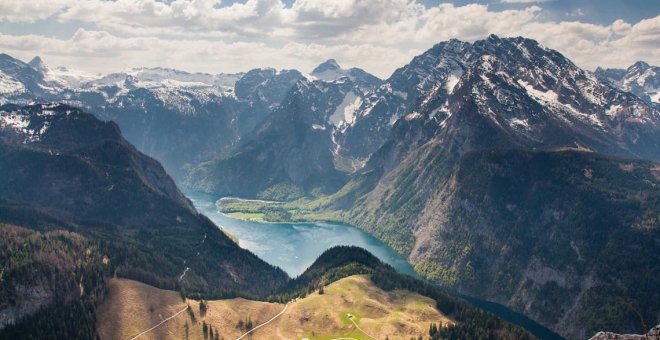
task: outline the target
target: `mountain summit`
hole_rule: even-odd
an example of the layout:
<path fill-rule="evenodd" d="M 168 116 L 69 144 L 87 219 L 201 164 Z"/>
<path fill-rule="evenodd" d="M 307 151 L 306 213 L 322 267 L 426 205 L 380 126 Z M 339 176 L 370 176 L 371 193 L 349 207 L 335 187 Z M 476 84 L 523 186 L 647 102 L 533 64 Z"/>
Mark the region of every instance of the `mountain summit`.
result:
<path fill-rule="evenodd" d="M 48 69 L 42 59 L 38 56 L 36 56 L 27 64 L 35 70 L 41 72 L 43 72 Z"/>
<path fill-rule="evenodd" d="M 333 71 L 342 70 L 341 66 L 339 65 L 335 59 L 328 59 L 328 60 L 320 64 L 312 71 L 312 75 L 319 75 L 325 72 L 329 71 Z"/>
<path fill-rule="evenodd" d="M 365 88 L 372 89 L 379 85 L 382 81 L 378 78 L 367 72 L 359 68 L 343 69 L 335 59 L 328 59 L 328 60 L 320 64 L 312 71 L 311 75 L 316 78 L 325 81 L 333 81 L 338 80 L 343 77 L 347 77 L 348 78 L 359 86 Z"/>

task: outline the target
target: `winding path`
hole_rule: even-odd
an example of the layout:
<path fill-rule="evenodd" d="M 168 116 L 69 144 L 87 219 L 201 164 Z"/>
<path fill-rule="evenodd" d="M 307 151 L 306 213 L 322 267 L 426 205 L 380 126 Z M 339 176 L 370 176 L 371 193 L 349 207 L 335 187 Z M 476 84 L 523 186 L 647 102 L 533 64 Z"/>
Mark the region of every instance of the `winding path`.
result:
<path fill-rule="evenodd" d="M 354 324 L 356 328 L 368 337 L 373 339 L 376 340 L 377 340 L 376 338 L 367 333 L 357 325 L 353 318 L 349 318 L 353 324 Z"/>
<path fill-rule="evenodd" d="M 253 328 L 242 335 L 235 340 L 239 340 L 250 334 L 252 332 L 264 326 L 265 326 L 273 321 L 284 313 L 288 307 L 290 303 L 289 301 L 285 306 L 283 310 L 279 313 L 269 320 Z"/>
<path fill-rule="evenodd" d="M 158 327 L 164 323 L 177 316 L 188 309 L 189 308 L 187 305 L 186 307 L 179 311 L 173 315 L 161 321 L 161 322 L 154 326 L 149 329 L 146 330 L 131 338 L 130 340 L 134 340 Z"/>

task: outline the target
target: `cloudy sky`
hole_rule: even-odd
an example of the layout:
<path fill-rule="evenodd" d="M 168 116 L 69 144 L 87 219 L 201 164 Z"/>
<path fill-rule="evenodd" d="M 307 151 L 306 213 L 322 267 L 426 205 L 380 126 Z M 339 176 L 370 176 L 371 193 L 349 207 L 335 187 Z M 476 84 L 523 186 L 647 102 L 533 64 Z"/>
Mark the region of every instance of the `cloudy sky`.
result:
<path fill-rule="evenodd" d="M 256 67 L 294 68 L 309 72 L 316 64 L 333 57 L 342 65 L 361 67 L 381 77 L 387 77 L 395 69 L 438 42 L 452 38 L 473 41 L 492 33 L 502 36 L 524 36 L 536 39 L 546 46 L 559 50 L 581 66 L 592 70 L 595 66 L 625 67 L 640 59 L 660 66 L 660 0 L 456 0 L 451 2 L 435 0 L 80 0 L 1 0 L 0 5 L 0 51 L 26 61 L 39 54 L 51 67 L 61 65 L 94 73 L 106 73 L 132 67 L 164 66 L 188 71 L 218 73 L 243 71 Z"/>

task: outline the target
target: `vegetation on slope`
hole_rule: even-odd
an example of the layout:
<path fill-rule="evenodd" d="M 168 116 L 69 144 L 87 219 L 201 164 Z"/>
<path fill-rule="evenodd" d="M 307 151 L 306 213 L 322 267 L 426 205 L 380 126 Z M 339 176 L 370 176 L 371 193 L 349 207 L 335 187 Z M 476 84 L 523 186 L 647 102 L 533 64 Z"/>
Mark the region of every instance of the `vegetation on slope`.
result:
<path fill-rule="evenodd" d="M 410 291 L 434 299 L 438 310 L 451 319 L 456 321 L 456 326 L 443 328 L 439 333 L 442 338 L 453 339 L 468 338 L 491 339 L 518 339 L 533 338 L 530 334 L 518 327 L 510 324 L 489 313 L 477 308 L 439 288 L 422 282 L 414 278 L 398 273 L 390 266 L 382 262 L 370 253 L 362 248 L 349 246 L 337 246 L 327 250 L 302 274 L 288 283 L 275 295 L 271 298 L 277 301 L 284 301 L 296 297 L 303 297 L 318 290 L 322 287 L 341 278 L 357 274 L 366 275 L 377 287 L 386 291 L 391 291 L 401 289 Z"/>
<path fill-rule="evenodd" d="M 112 266 L 99 245 L 75 233 L 61 231 L 39 232 L 0 223 L 0 232 L 3 236 L 0 240 L 0 304 L 0 326 L 5 327 L 0 333 L 0 339 L 96 339 L 95 314 L 96 307 L 102 300 L 106 291 L 105 278 L 112 273 Z"/>
<path fill-rule="evenodd" d="M 336 338 L 371 339 L 358 330 L 346 315 L 351 312 L 356 323 L 365 331 L 378 339 L 408 339 L 412 336 L 427 336 L 430 323 L 448 326 L 453 322 L 437 310 L 434 300 L 411 292 L 402 290 L 384 291 L 376 286 L 365 276 L 353 275 L 328 284 L 322 294 L 314 292 L 288 305 L 286 311 L 271 323 L 250 334 L 252 339 L 296 339 L 305 338 L 326 340 Z M 145 335 L 144 339 L 212 339 L 211 332 L 219 338 L 235 339 L 247 330 L 272 318 L 284 309 L 284 304 L 241 299 L 207 300 L 203 301 L 191 300 L 182 301 L 176 292 L 157 289 L 134 281 L 112 279 L 109 283 L 109 294 L 99 310 L 99 334 L 104 339 L 126 339 L 160 322 L 159 315 L 169 316 L 190 305 L 190 313 L 183 313 Z"/>
<path fill-rule="evenodd" d="M 341 337 L 364 339 L 369 338 L 354 327 L 346 314 L 351 313 L 355 322 L 373 336 L 395 339 L 422 336 L 427 337 L 431 323 L 441 326 L 435 334 L 436 338 L 451 339 L 477 338 L 482 339 L 533 339 L 529 333 L 440 290 L 409 277 L 401 275 L 366 251 L 356 247 L 335 247 L 323 253 L 308 270 L 270 298 L 281 302 L 273 303 L 236 299 L 209 301 L 182 300 L 175 292 L 158 290 L 132 281 L 112 280 L 108 301 L 100 309 L 99 332 L 105 336 L 128 337 L 159 321 L 158 315 L 171 315 L 187 305 L 191 307 L 189 315 L 182 314 L 164 328 L 153 332 L 153 338 L 179 338 L 202 339 L 204 325 L 224 338 L 235 338 L 250 328 L 247 324 L 258 325 L 284 310 L 284 303 L 296 298 L 295 302 L 289 304 L 285 313 L 271 324 L 255 333 L 253 338 L 270 338 L 280 335 L 285 338 L 327 339 Z"/>

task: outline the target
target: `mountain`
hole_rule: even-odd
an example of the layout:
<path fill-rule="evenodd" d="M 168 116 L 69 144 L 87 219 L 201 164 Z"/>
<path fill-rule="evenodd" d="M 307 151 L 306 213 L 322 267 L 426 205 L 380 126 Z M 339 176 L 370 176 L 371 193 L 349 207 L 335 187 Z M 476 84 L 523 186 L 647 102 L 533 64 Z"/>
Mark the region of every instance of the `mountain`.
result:
<path fill-rule="evenodd" d="M 348 93 L 361 93 L 359 87 L 345 77 L 332 82 L 303 80 L 298 81 L 279 107 L 265 119 L 234 153 L 226 158 L 203 163 L 190 173 L 186 183 L 196 189 L 211 192 L 225 196 L 260 197 L 268 199 L 294 199 L 312 192 L 329 193 L 341 187 L 348 179 L 345 174 L 335 168 L 333 152 L 334 148 L 332 136 L 336 124 L 341 124 L 343 117 L 335 118 L 337 110 Z"/>
<path fill-rule="evenodd" d="M 341 190 L 316 200 L 301 200 L 277 206 L 256 204 L 253 209 L 284 210 L 270 216 L 287 216 L 289 220 L 334 220 L 356 224 L 407 256 L 418 272 L 436 283 L 479 298 L 505 304 L 569 338 L 584 338 L 598 331 L 643 332 L 639 314 L 645 320 L 657 320 L 660 293 L 647 274 L 658 270 L 658 196 L 660 148 L 660 111 L 631 93 L 619 90 L 578 67 L 560 53 L 544 47 L 531 39 L 489 37 L 471 44 L 454 41 L 438 44 L 398 71 L 396 79 L 411 79 L 413 85 L 427 73 L 434 82 L 415 95 L 419 97 L 408 114 L 401 106 L 401 117 L 395 121 L 382 145 Z M 450 61 L 457 63 L 454 68 L 436 67 Z M 455 69 L 456 80 L 451 80 L 449 69 Z"/>
<path fill-rule="evenodd" d="M 337 187 L 337 173 L 352 173 L 361 169 L 369 157 L 371 162 L 399 162 L 394 156 L 372 157 L 373 153 L 386 144 L 394 130 L 396 121 L 415 121 L 425 132 L 427 140 L 432 136 L 446 148 L 458 148 L 457 153 L 487 147 L 515 148 L 544 148 L 575 147 L 628 157 L 660 159 L 660 115 L 657 109 L 628 93 L 615 89 L 575 65 L 556 51 L 546 49 L 533 41 L 520 38 L 505 40 L 492 35 L 488 39 L 471 44 L 455 40 L 440 43 L 395 72 L 377 88 L 369 89 L 356 84 L 351 91 L 330 92 L 318 91 L 318 87 L 334 86 L 332 81 L 313 81 L 319 86 L 304 86 L 293 89 L 292 96 L 311 98 L 302 104 L 284 105 L 267 119 L 245 143 L 235 149 L 234 154 L 219 161 L 201 163 L 189 173 L 187 183 L 199 189 L 226 195 L 273 198 L 268 192 L 285 186 L 296 195 L 278 195 L 289 199 L 311 194 L 311 190 L 324 186 L 323 179 L 327 178 L 327 187 Z M 312 74 L 333 78 L 343 71 L 333 59 L 316 67 Z M 401 152 L 422 141 L 405 141 Z M 287 157 L 307 153 L 315 155 L 314 161 L 300 156 Z M 268 173 L 268 178 L 253 180 L 258 173 Z M 293 138 L 301 134 L 319 139 Z M 343 95 L 343 99 L 329 98 L 332 94 Z M 329 109 L 313 110 L 331 103 Z M 331 152 L 335 169 L 329 162 Z M 291 160 L 304 159 L 301 164 Z M 320 176 L 310 182 L 315 173 Z"/>
<path fill-rule="evenodd" d="M 183 178 L 189 166 L 216 157 L 226 156 L 240 141 L 243 136 L 254 129 L 271 111 L 277 107 L 296 81 L 302 78 L 302 74 L 294 70 L 276 71 L 272 69 L 256 69 L 244 74 L 222 74 L 192 73 L 166 68 L 137 68 L 106 75 L 91 75 L 62 68 L 50 68 L 37 56 L 28 64 L 4 54 L 0 64 L 0 103 L 28 104 L 38 102 L 58 101 L 89 110 L 103 120 L 111 120 L 119 124 L 125 137 L 143 152 L 158 159 L 176 179 Z"/>
<path fill-rule="evenodd" d="M 450 95 L 431 96 L 412 112 L 396 123 L 390 140 L 372 155 L 363 172 L 348 184 L 341 197 L 354 197 L 355 205 L 344 205 L 344 218 L 361 226 L 406 254 L 419 272 L 438 283 L 455 288 L 467 294 L 509 305 L 570 338 L 583 338 L 595 329 L 636 330 L 640 327 L 636 314 L 619 302 L 617 312 L 600 310 L 621 301 L 631 301 L 647 320 L 657 318 L 657 308 L 647 302 L 660 294 L 648 280 L 647 273 L 656 269 L 657 216 L 657 163 L 616 158 L 599 154 L 613 154 L 625 157 L 660 159 L 659 111 L 632 95 L 615 89 L 577 67 L 559 53 L 542 47 L 534 41 L 521 38 L 502 39 L 493 36 L 472 45 L 483 53 L 464 72 Z M 629 261 L 624 259 L 628 253 L 645 254 Z M 374 186 L 373 174 L 379 174 Z"/>
<path fill-rule="evenodd" d="M 442 289 L 429 285 L 409 276 L 397 273 L 393 268 L 386 264 L 364 249 L 351 246 L 337 246 L 324 251 L 305 272 L 298 277 L 290 281 L 279 290 L 276 296 L 285 296 L 304 297 L 324 286 L 341 279 L 355 275 L 366 275 L 375 286 L 385 291 L 405 290 L 430 297 L 435 300 L 437 308 L 445 315 L 457 322 L 456 326 L 442 329 L 440 334 L 431 335 L 431 339 L 474 338 L 531 338 L 530 334 L 495 317 L 491 314 L 478 309 L 451 295 Z"/>
<path fill-rule="evenodd" d="M 340 146 L 340 153 L 346 157 L 358 159 L 365 159 L 382 146 L 389 137 L 392 127 L 396 120 L 409 113 L 421 103 L 431 93 L 436 93 L 440 96 L 451 92 L 458 79 L 463 72 L 469 59 L 475 54 L 471 44 L 457 40 L 452 40 L 445 42 L 441 42 L 421 55 L 416 57 L 407 65 L 398 69 L 375 90 L 367 96 L 363 101 L 357 102 L 351 115 L 355 117 L 335 139 Z"/>
<path fill-rule="evenodd" d="M 280 104 L 297 81 L 303 78 L 302 74 L 295 70 L 288 70 L 278 71 L 271 68 L 265 69 L 255 69 L 248 72 L 237 81 L 235 86 L 236 96 L 242 100 L 246 100 L 253 103 L 257 102 L 266 107 L 274 108 Z"/>
<path fill-rule="evenodd" d="M 117 125 L 111 122 L 104 122 L 78 109 L 63 104 L 41 104 L 23 107 L 8 105 L 0 107 L 0 170 L 3 174 L 0 184 L 0 224 L 17 236 L 15 245 L 36 238 L 34 247 L 2 254 L 3 280 L 0 284 L 2 326 L 17 320 L 24 322 L 48 322 L 50 313 L 88 313 L 103 295 L 104 277 L 115 276 L 137 279 L 159 287 L 208 296 L 259 296 L 283 283 L 287 277 L 284 272 L 267 264 L 251 253 L 241 248 L 204 216 L 198 213 L 157 161 L 139 152 L 123 138 Z M 89 253 L 81 265 L 76 262 L 82 255 L 75 250 L 83 248 Z M 42 237 L 53 238 L 55 243 L 41 243 Z M 53 303 L 65 303 L 61 308 L 51 308 Z M 73 321 L 63 316 L 61 322 Z M 91 290 L 95 293 L 91 296 L 84 293 Z M 32 300 L 28 307 L 21 305 Z"/>
<path fill-rule="evenodd" d="M 595 72 L 595 75 L 602 80 L 607 82 L 625 91 L 631 92 L 649 103 L 660 104 L 660 67 L 654 66 L 650 66 L 647 62 L 639 61 L 626 69 L 605 69 L 598 67 Z"/>
<path fill-rule="evenodd" d="M 344 69 L 333 59 L 328 59 L 328 60 L 320 64 L 311 72 L 311 76 L 320 80 L 327 81 L 333 81 L 338 80 L 343 77 L 347 77 L 353 82 L 363 88 L 368 89 L 372 89 L 378 86 L 382 81 L 381 79 L 359 68 Z"/>
<path fill-rule="evenodd" d="M 31 93 L 42 95 L 46 92 L 46 84 L 42 74 L 23 62 L 4 53 L 0 55 L 0 93 L 2 97 L 0 101 L 3 104 L 7 102 L 7 97 L 17 101 L 24 101 L 30 98 Z"/>
<path fill-rule="evenodd" d="M 230 156 L 218 161 L 202 162 L 189 173 L 186 183 L 198 189 L 225 195 L 238 195 L 252 197 L 273 198 L 272 191 L 285 191 L 292 194 L 276 195 L 280 198 L 292 199 L 304 195 L 312 195 L 314 189 L 321 188 L 325 192 L 341 183 L 341 177 L 362 168 L 370 154 L 381 146 L 389 135 L 395 120 L 409 112 L 410 108 L 420 103 L 425 92 L 439 90 L 435 82 L 444 81 L 455 82 L 462 71 L 462 64 L 470 54 L 469 44 L 455 40 L 444 44 L 440 44 L 422 56 L 415 58 L 411 64 L 396 71 L 393 76 L 376 87 L 359 81 L 355 69 L 344 70 L 332 59 L 323 63 L 313 70 L 311 76 L 317 80 L 301 80 L 301 85 L 291 89 L 290 97 L 299 100 L 286 102 L 275 112 Z M 302 151 L 314 155 L 314 159 L 298 156 Z M 443 62 L 439 64 L 433 60 L 442 56 Z M 268 178 L 255 175 L 267 172 Z M 342 90 L 332 90 L 338 87 Z"/>

